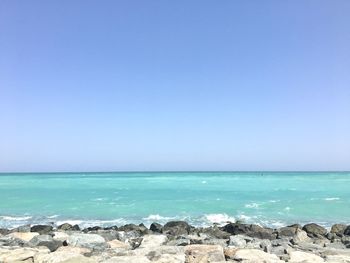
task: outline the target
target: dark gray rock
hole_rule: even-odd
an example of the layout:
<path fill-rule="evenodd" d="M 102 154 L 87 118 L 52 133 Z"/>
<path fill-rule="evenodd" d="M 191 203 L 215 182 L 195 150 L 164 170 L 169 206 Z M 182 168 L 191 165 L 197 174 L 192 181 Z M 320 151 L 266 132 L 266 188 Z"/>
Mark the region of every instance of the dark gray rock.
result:
<path fill-rule="evenodd" d="M 224 239 L 229 239 L 230 237 L 230 233 L 227 232 L 222 230 L 216 226 L 212 226 L 214 227 L 210 227 L 199 229 L 199 231 L 197 232 L 207 234 L 209 236 L 213 238 Z"/>
<path fill-rule="evenodd" d="M 314 237 L 318 238 L 326 235 L 327 234 L 327 230 L 323 227 L 314 223 L 309 223 L 311 224 L 306 224 L 302 229 L 309 235 L 307 236 L 314 238 Z"/>
<path fill-rule="evenodd" d="M 79 225 L 75 224 L 77 225 L 72 225 L 68 223 L 65 223 L 57 227 L 58 230 L 67 231 L 80 231 L 80 229 Z"/>
<path fill-rule="evenodd" d="M 149 230 L 142 224 L 138 225 L 132 224 L 129 224 L 122 226 L 118 228 L 119 231 L 123 231 L 127 232 L 132 231 L 136 231 L 143 235 L 149 233 Z"/>
<path fill-rule="evenodd" d="M 93 227 L 89 227 L 84 229 L 83 232 L 86 233 L 93 231 L 101 230 L 102 228 L 103 227 L 95 226 Z"/>
<path fill-rule="evenodd" d="M 11 231 L 7 229 L 1 228 L 0 229 L 0 234 L 2 235 L 6 235 L 10 233 Z"/>
<path fill-rule="evenodd" d="M 277 236 L 277 238 L 289 237 L 293 237 L 296 233 L 298 228 L 296 227 L 289 226 L 287 227 L 283 227 L 276 230 Z"/>
<path fill-rule="evenodd" d="M 31 227 L 30 231 L 32 232 L 36 232 L 40 234 L 40 235 L 45 234 L 49 234 L 51 231 L 52 233 L 53 227 L 49 225 L 35 225 Z"/>
<path fill-rule="evenodd" d="M 350 236 L 350 224 L 349 227 L 348 225 L 344 231 L 344 235 L 349 236 Z"/>
<path fill-rule="evenodd" d="M 0 237 L 0 247 L 2 246 L 6 246 L 10 247 L 15 246 L 21 247 L 25 247 L 29 246 L 28 243 L 28 242 L 23 241 L 23 240 L 8 236 L 2 236 L 4 237 Z"/>
<path fill-rule="evenodd" d="M 228 223 L 230 224 L 225 225 L 222 229 L 224 231 L 234 235 L 241 234 L 246 235 L 252 237 L 263 239 L 267 239 L 271 240 L 276 239 L 276 235 L 273 230 L 274 229 L 260 227 L 260 226 L 252 224 Z"/>
<path fill-rule="evenodd" d="M 107 241 L 111 241 L 115 239 L 118 239 L 118 235 L 119 236 L 117 231 L 115 230 L 100 230 L 96 231 L 92 231 L 88 233 L 93 233 L 97 234 L 101 236 Z"/>
<path fill-rule="evenodd" d="M 334 224 L 331 228 L 330 233 L 336 234 L 336 235 L 341 237 L 342 236 L 343 236 L 345 231 L 347 227 L 346 225 L 342 224 Z"/>
<path fill-rule="evenodd" d="M 341 238 L 341 242 L 348 248 L 350 248 L 350 236 L 344 236 Z"/>
<path fill-rule="evenodd" d="M 48 235 L 39 235 L 34 237 L 27 243 L 31 244 L 29 245 L 35 247 L 40 246 L 44 246 L 48 248 L 51 252 L 56 251 L 59 247 L 63 245 L 62 241 L 54 240 L 52 236 Z"/>
<path fill-rule="evenodd" d="M 142 237 L 131 239 L 128 241 L 131 247 L 131 249 L 135 249 L 139 247 L 141 244 L 143 240 L 143 238 Z"/>
<path fill-rule="evenodd" d="M 161 233 L 162 231 L 163 226 L 161 224 L 157 223 L 155 223 L 155 222 L 150 225 L 150 230 L 154 232 Z"/>
<path fill-rule="evenodd" d="M 163 226 L 162 233 L 169 235 L 173 235 L 175 236 L 182 235 L 186 235 L 190 233 L 191 227 L 187 222 L 183 221 L 171 221 L 167 223 Z"/>

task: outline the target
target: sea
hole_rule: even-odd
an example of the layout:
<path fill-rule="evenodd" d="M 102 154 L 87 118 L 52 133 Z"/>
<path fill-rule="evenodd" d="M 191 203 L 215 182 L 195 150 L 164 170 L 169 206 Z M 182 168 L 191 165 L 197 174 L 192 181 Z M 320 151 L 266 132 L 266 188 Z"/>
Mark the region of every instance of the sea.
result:
<path fill-rule="evenodd" d="M 164 223 L 173 220 L 185 220 L 195 226 L 207 226 L 238 221 L 276 228 L 295 223 L 303 224 L 313 222 L 329 227 L 334 223 L 350 223 L 350 172 L 109 172 L 107 173 L 0 173 L 0 228 L 11 228 L 27 224 L 49 224 L 58 225 L 66 222 L 84 227 L 121 225 L 131 223 L 149 225 L 153 222 Z"/>

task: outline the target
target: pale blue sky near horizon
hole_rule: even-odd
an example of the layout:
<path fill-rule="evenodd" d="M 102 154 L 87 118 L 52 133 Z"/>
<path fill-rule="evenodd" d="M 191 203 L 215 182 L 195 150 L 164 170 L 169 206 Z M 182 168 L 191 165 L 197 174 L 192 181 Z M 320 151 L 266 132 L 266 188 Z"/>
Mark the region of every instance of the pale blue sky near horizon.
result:
<path fill-rule="evenodd" d="M 350 170 L 350 0 L 332 0 L 200 1 L 81 1 L 38 1 L 0 0 L 0 172 L 66 171 L 195 170 Z"/>

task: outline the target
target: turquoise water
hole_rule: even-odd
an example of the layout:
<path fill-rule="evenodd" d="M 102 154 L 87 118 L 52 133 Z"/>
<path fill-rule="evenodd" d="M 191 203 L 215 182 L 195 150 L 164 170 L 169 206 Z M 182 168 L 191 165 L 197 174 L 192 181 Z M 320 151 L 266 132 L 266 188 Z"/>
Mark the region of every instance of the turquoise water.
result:
<path fill-rule="evenodd" d="M 57 224 L 64 222 L 78 223 L 84 226 L 93 225 L 118 225 L 132 222 L 149 224 L 154 221 L 162 223 L 176 219 L 186 220 L 195 225 L 209 225 L 214 222 L 223 223 L 229 220 L 239 219 L 249 223 L 256 223 L 276 227 L 292 223 L 316 222 L 326 226 L 336 222 L 350 223 L 350 172 L 297 173 L 273 172 L 188 172 L 176 173 L 156 172 L 130 173 L 49 173 L 27 174 L 0 174 L 0 227 L 11 227 L 28 223 L 44 223 L 53 222 Z"/>

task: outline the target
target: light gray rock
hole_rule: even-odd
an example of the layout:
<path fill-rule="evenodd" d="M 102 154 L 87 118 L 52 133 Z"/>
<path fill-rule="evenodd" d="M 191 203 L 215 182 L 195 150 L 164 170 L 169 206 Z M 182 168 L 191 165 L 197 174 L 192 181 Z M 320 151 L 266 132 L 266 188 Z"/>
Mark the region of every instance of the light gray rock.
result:
<path fill-rule="evenodd" d="M 34 237 L 39 235 L 39 233 L 31 232 L 13 232 L 7 235 L 10 237 L 11 237 L 27 242 L 29 241 Z"/>
<path fill-rule="evenodd" d="M 106 247 L 108 246 L 104 238 L 99 235 L 95 234 L 89 234 L 75 233 L 71 235 L 70 235 L 66 241 L 68 245 L 80 247 L 93 248 L 93 249 Z"/>
<path fill-rule="evenodd" d="M 234 260 L 243 263 L 256 263 L 261 262 L 276 263 L 280 263 L 284 262 L 279 259 L 276 255 L 267 253 L 261 250 L 255 249 L 238 249 L 233 257 Z"/>
<path fill-rule="evenodd" d="M 52 236 L 48 235 L 36 235 L 38 236 L 34 236 L 28 243 L 30 244 L 30 246 L 36 247 L 40 246 L 44 246 L 46 247 L 52 252 L 56 250 L 61 246 L 63 245 L 61 241 L 54 240 Z"/>
<path fill-rule="evenodd" d="M 197 263 L 206 262 L 217 263 L 221 263 L 225 262 L 224 252 L 222 247 L 218 245 L 189 245 L 185 247 L 185 256 L 186 254 L 185 261 L 187 263 Z"/>
<path fill-rule="evenodd" d="M 246 246 L 247 242 L 245 236 L 241 235 L 237 235 L 233 236 L 230 236 L 229 240 L 229 244 L 227 245 L 234 247 L 240 248 L 244 248 Z"/>
<path fill-rule="evenodd" d="M 322 258 L 319 256 L 311 253 L 299 251 L 291 251 L 289 254 L 290 258 L 289 262 L 292 263 L 320 263 L 324 262 L 323 258 Z"/>

